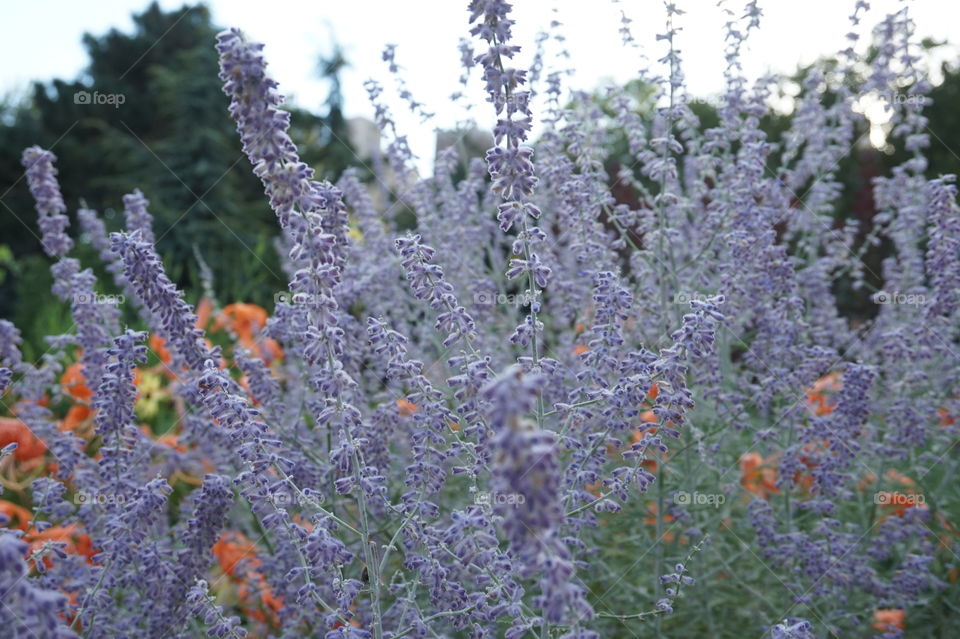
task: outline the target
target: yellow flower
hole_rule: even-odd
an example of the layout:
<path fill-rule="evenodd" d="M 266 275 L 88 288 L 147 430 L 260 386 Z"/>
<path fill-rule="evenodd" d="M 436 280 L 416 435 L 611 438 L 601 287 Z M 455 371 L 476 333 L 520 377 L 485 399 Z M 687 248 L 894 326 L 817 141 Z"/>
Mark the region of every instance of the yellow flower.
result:
<path fill-rule="evenodd" d="M 135 407 L 136 414 L 142 419 L 146 420 L 156 416 L 159 411 L 160 403 L 170 395 L 163 386 L 163 380 L 161 375 L 151 372 L 141 372 L 138 387 L 138 397 Z"/>
<path fill-rule="evenodd" d="M 355 241 L 359 243 L 363 243 L 363 234 L 359 227 L 351 224 L 349 229 L 348 236 Z"/>

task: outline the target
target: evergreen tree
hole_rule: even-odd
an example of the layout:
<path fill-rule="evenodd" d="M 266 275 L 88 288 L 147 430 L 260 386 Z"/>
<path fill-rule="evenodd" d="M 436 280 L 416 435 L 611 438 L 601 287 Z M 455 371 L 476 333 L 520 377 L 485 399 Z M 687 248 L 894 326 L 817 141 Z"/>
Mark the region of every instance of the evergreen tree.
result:
<path fill-rule="evenodd" d="M 35 83 L 30 100 L 6 107 L 0 120 L 0 233 L 18 261 L 20 276 L 0 279 L 0 315 L 23 320 L 37 315 L 46 295 L 30 296 L 29 291 L 48 291 L 45 261 L 40 253 L 34 214 L 19 162 L 22 149 L 34 143 L 52 149 L 58 157 L 59 176 L 71 216 L 82 200 L 103 215 L 111 231 L 122 228 L 122 195 L 139 187 L 150 201 L 158 249 L 179 285 L 197 291 L 200 274 L 195 249 L 211 267 L 218 296 L 225 301 L 248 301 L 270 306 L 273 294 L 286 285 L 272 241 L 279 231 L 258 179 L 252 175 L 227 111 L 228 101 L 221 91 L 214 40 L 220 28 L 212 24 L 209 11 L 204 5 L 185 6 L 167 13 L 154 3 L 134 18 L 133 34 L 113 30 L 101 36 L 84 35 L 90 65 L 78 80 Z M 335 179 L 354 157 L 348 145 L 338 75 L 346 62 L 338 48 L 321 70 L 332 86 L 326 118 L 293 108 L 293 133 L 304 159 L 323 173 L 319 177 Z"/>

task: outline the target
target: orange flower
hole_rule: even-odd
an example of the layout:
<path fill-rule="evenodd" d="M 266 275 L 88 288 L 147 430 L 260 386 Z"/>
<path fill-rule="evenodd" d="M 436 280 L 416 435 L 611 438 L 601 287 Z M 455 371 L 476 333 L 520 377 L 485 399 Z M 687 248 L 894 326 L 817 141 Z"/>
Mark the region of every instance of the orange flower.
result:
<path fill-rule="evenodd" d="M 176 450 L 181 453 L 186 452 L 186 446 L 178 442 L 178 435 L 175 433 L 169 432 L 157 437 L 157 442 Z"/>
<path fill-rule="evenodd" d="M 271 361 L 282 359 L 284 355 L 283 349 L 275 339 L 269 337 L 263 338 L 263 344 L 268 354 Z"/>
<path fill-rule="evenodd" d="M 958 531 L 954 525 L 949 521 L 942 511 L 936 513 L 935 518 L 942 528 L 943 530 L 939 536 L 940 545 L 945 549 L 951 549 L 954 539 L 958 536 Z"/>
<path fill-rule="evenodd" d="M 885 475 L 889 481 L 899 483 L 905 486 L 916 486 L 915 482 L 910 478 L 893 469 L 888 469 Z"/>
<path fill-rule="evenodd" d="M 911 507 L 926 508 L 926 504 L 922 493 L 914 489 L 915 481 L 893 469 L 889 469 L 885 474 L 887 481 L 893 484 L 898 484 L 904 488 L 899 491 L 881 491 L 876 494 L 875 501 L 883 511 L 883 519 L 892 515 L 901 516 Z M 859 484 L 861 491 L 876 482 L 876 476 L 869 472 Z"/>
<path fill-rule="evenodd" d="M 815 480 L 813 476 L 809 473 L 797 472 L 793 478 L 793 482 L 795 485 L 799 485 L 803 492 L 810 493 L 813 487 Z"/>
<path fill-rule="evenodd" d="M 254 353 L 258 357 L 270 361 L 282 358 L 283 352 L 278 343 L 272 338 L 263 338 L 259 341 L 254 338 L 257 334 L 266 324 L 268 315 L 265 309 L 254 304 L 242 303 L 235 303 L 226 306 L 216 318 L 212 330 L 217 331 L 227 327 L 235 336 L 240 345 Z"/>
<path fill-rule="evenodd" d="M 79 361 L 67 367 L 61 378 L 61 386 L 63 393 L 78 401 L 87 402 L 92 398 L 93 393 L 86 384 L 82 372 L 83 366 Z"/>
<path fill-rule="evenodd" d="M 645 459 L 640 462 L 640 464 L 643 468 L 652 473 L 656 473 L 658 469 L 658 461 L 655 459 Z M 666 453 L 662 454 L 664 461 L 666 461 Z"/>
<path fill-rule="evenodd" d="M 740 457 L 741 477 L 741 484 L 745 490 L 765 499 L 771 494 L 779 494 L 779 490 L 776 485 L 777 473 L 776 469 L 771 467 L 769 460 L 765 460 L 759 453 L 751 452 Z"/>
<path fill-rule="evenodd" d="M 411 415 L 418 410 L 418 407 L 414 404 L 410 402 L 405 399 L 396 399 L 396 405 L 399 411 L 400 416 L 407 417 Z"/>
<path fill-rule="evenodd" d="M 199 329 L 205 329 L 209 322 L 213 307 L 211 300 L 205 297 L 198 302 L 196 309 L 197 320 L 194 326 Z"/>
<path fill-rule="evenodd" d="M 814 456 L 828 455 L 839 456 L 839 451 L 834 450 L 830 442 L 826 440 L 822 440 L 819 442 L 809 442 L 803 446 L 802 452 L 807 454 L 800 456 L 800 461 L 806 468 L 811 470 L 816 468 L 820 465 L 820 461 Z M 815 480 L 810 473 L 799 472 L 794 475 L 793 482 L 800 485 L 803 489 L 809 492 L 812 487 Z"/>
<path fill-rule="evenodd" d="M 644 518 L 644 523 L 654 526 L 657 524 L 658 506 L 655 502 L 648 502 L 648 516 Z M 675 537 L 673 533 L 666 530 L 663 535 L 663 541 L 668 542 L 668 543 L 673 541 Z M 670 523 L 674 521 L 675 517 L 668 513 L 664 515 L 663 520 L 666 523 Z"/>
<path fill-rule="evenodd" d="M 659 393 L 659 386 L 655 381 L 651 386 L 646 397 L 647 401 L 652 402 L 658 397 Z"/>
<path fill-rule="evenodd" d="M 73 431 L 90 417 L 93 412 L 89 406 L 82 404 L 76 404 L 71 406 L 66 415 L 60 424 L 59 429 L 65 431 Z"/>
<path fill-rule="evenodd" d="M 240 532 L 224 532 L 211 549 L 216 558 L 222 571 L 234 579 L 242 579 L 244 575 L 237 575 L 241 562 L 245 562 L 245 566 L 255 568 L 259 566 L 260 561 L 256 556 L 257 546 Z"/>
<path fill-rule="evenodd" d="M 261 623 L 269 623 L 275 626 L 278 621 L 275 613 L 284 607 L 283 599 L 274 595 L 263 574 L 256 574 L 257 591 L 260 596 L 260 600 L 265 610 L 255 607 L 244 608 L 244 612 Z M 251 593 L 247 583 L 240 583 L 237 587 L 237 595 L 242 604 L 250 604 Z"/>
<path fill-rule="evenodd" d="M 641 412 L 640 417 L 641 423 L 658 423 L 658 419 L 653 410 L 648 409 Z M 641 441 L 645 433 L 656 433 L 657 428 L 653 427 L 645 429 L 635 429 L 632 438 L 634 443 Z M 655 381 L 651 386 L 646 396 L 647 403 L 651 404 L 655 401 L 659 394 L 659 389 L 658 385 Z"/>
<path fill-rule="evenodd" d="M 31 460 L 43 456 L 47 449 L 45 444 L 31 432 L 21 420 L 16 418 L 0 417 L 0 448 L 16 441 L 18 446 L 14 453 L 15 458 L 19 461 Z"/>
<path fill-rule="evenodd" d="M 590 350 L 588 346 L 580 344 L 574 346 L 572 354 L 576 356 L 582 355 Z"/>
<path fill-rule="evenodd" d="M 591 484 L 585 484 L 583 488 L 586 491 L 592 494 L 594 497 L 599 498 L 601 497 L 600 489 L 602 485 L 602 482 L 598 481 Z"/>
<path fill-rule="evenodd" d="M 654 435 L 657 431 L 656 425 L 651 427 L 643 428 L 638 428 L 633 431 L 632 440 L 634 443 L 638 443 L 643 440 L 645 434 L 649 433 Z M 646 411 L 641 414 L 641 421 L 645 423 L 656 423 L 656 418 L 651 411 Z"/>
<path fill-rule="evenodd" d="M 159 358 L 164 364 L 169 364 L 171 361 L 171 356 L 165 345 L 166 343 L 163 337 L 156 334 L 151 334 L 149 340 L 149 347 Z"/>
<path fill-rule="evenodd" d="M 939 424 L 940 427 L 947 427 L 955 423 L 955 419 L 946 409 L 942 408 L 938 408 L 937 412 L 940 419 Z"/>
<path fill-rule="evenodd" d="M 266 310 L 254 304 L 242 303 L 235 303 L 226 306 L 216 318 L 213 329 L 215 331 L 226 327 L 236 334 L 241 341 L 252 340 L 255 332 L 264 327 L 268 316 Z"/>
<path fill-rule="evenodd" d="M 27 509 L 20 506 L 9 501 L 4 500 L 0 500 L 0 513 L 7 516 L 9 520 L 6 525 L 9 527 L 15 527 L 27 531 L 29 522 L 33 519 L 32 513 Z"/>
<path fill-rule="evenodd" d="M 905 611 L 901 609 L 879 609 L 874 611 L 874 619 L 873 628 L 879 631 L 886 631 L 892 627 L 903 631 L 905 623 Z"/>
<path fill-rule="evenodd" d="M 167 446 L 180 452 L 186 452 L 186 446 L 178 442 L 178 434 L 172 430 L 155 437 L 157 443 Z M 141 432 L 146 436 L 150 438 L 154 438 L 153 432 L 147 424 L 142 424 L 140 428 Z"/>
<path fill-rule="evenodd" d="M 284 607 L 283 599 L 274 595 L 264 576 L 257 571 L 261 563 L 260 559 L 256 556 L 257 546 L 241 533 L 234 531 L 223 533 L 212 549 L 222 571 L 237 583 L 237 594 L 245 613 L 263 623 L 276 623 L 275 612 Z M 265 609 L 251 607 L 251 584 L 256 584 L 256 590 Z"/>
<path fill-rule="evenodd" d="M 817 380 L 813 387 L 806 391 L 808 410 L 815 416 L 823 416 L 831 414 L 835 406 L 835 402 L 833 396 L 842 388 L 841 373 L 837 372 L 831 372 Z"/>
<path fill-rule="evenodd" d="M 71 524 L 64 526 L 54 526 L 47 528 L 41 532 L 34 527 L 29 530 L 24 536 L 24 540 L 29 544 L 30 552 L 34 552 L 46 542 L 65 542 L 64 552 L 71 554 L 87 557 L 88 562 L 93 563 L 91 558 L 100 551 L 94 549 L 91 539 L 88 535 L 80 531 L 76 525 Z M 50 557 L 45 557 L 44 562 L 50 567 Z"/>
<path fill-rule="evenodd" d="M 905 514 L 908 509 L 913 508 L 925 509 L 927 507 L 923 495 L 915 491 L 909 490 L 905 492 L 880 491 L 876 496 L 876 501 L 884 511 L 884 518 L 891 515 L 896 516 L 901 516 Z"/>

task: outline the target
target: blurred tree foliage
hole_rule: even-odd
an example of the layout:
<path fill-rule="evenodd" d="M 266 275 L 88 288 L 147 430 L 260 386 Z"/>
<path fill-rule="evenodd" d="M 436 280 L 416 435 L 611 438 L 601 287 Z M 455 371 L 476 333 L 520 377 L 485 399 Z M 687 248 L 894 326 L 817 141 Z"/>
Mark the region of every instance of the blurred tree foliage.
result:
<path fill-rule="evenodd" d="M 55 152 L 63 193 L 72 218 L 82 199 L 101 214 L 112 231 L 122 228 L 122 196 L 139 187 L 151 202 L 158 248 L 174 280 L 182 287 L 199 292 L 200 269 L 194 253 L 195 248 L 213 271 L 215 289 L 220 299 L 271 305 L 273 293 L 286 285 L 272 241 L 278 231 L 275 218 L 242 150 L 220 85 L 215 39 L 218 30 L 203 4 L 165 12 L 154 3 L 134 18 L 133 34 L 112 30 L 103 36 L 83 36 L 90 63 L 80 80 L 35 83 L 29 100 L 0 107 L 0 234 L 16 261 L 0 260 L 0 316 L 12 318 L 33 338 L 31 325 L 49 302 L 48 262 L 40 251 L 33 206 L 19 161 L 23 148 L 36 143 Z M 330 59 L 321 60 L 319 71 L 332 85 L 324 117 L 292 107 L 292 135 L 305 159 L 323 178 L 336 179 L 355 156 L 348 145 L 338 75 L 346 63 L 338 48 Z M 122 96 L 122 104 L 94 103 L 93 93 Z M 89 249 L 79 248 L 85 266 L 99 263 Z"/>

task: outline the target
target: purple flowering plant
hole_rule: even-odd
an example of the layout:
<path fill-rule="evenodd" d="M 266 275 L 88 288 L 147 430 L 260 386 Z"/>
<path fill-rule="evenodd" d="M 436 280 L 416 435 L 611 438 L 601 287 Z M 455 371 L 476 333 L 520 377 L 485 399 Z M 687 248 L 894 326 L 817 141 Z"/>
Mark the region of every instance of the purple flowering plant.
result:
<path fill-rule="evenodd" d="M 877 23 L 869 63 L 854 54 L 868 3 L 856 1 L 848 44 L 834 64 L 811 68 L 782 139 L 772 140 L 760 125 L 779 86 L 775 76 L 748 83 L 740 66 L 741 46 L 763 17 L 755 1 L 729 16 L 725 81 L 716 126 L 703 126 L 691 108 L 674 39 L 684 14 L 671 3 L 657 61 L 641 73 L 653 110 L 630 91 L 612 89 L 602 97 L 564 89 L 561 24 L 539 37 L 532 65 L 520 69 L 508 2 L 470 0 L 463 82 L 483 82 L 494 143 L 483 157 L 464 157 L 453 146 L 439 154 L 433 176 L 422 178 L 375 81 L 367 82 L 388 159 L 375 178 L 392 197 L 382 200 L 350 170 L 335 185 L 316 178 L 287 133 L 291 121 L 260 46 L 235 29 L 219 34 L 220 77 L 246 156 L 276 214 L 288 283 L 269 318 L 212 335 L 206 313 L 175 287 L 155 250 L 148 195 L 136 190 L 123 198 L 125 230 L 111 234 L 92 208 L 76 211 L 83 238 L 97 251 L 113 281 L 102 283 L 76 259 L 52 152 L 31 146 L 22 157 L 58 299 L 69 306 L 75 330 L 52 338 L 40 362 L 23 361 L 17 327 L 0 320 L 0 385 L 4 409 L 25 435 L 1 449 L 4 484 L 23 511 L 0 513 L 0 626 L 21 637 L 322 637 L 326 639 L 684 637 L 901 637 L 911 629 L 959 626 L 956 541 L 960 501 L 955 485 L 960 339 L 960 217 L 952 175 L 927 179 L 926 76 L 906 7 Z M 896 92 L 912 99 L 891 101 L 888 141 L 908 151 L 907 160 L 871 185 L 879 214 L 871 227 L 835 221 L 843 190 L 838 171 L 863 127 L 859 101 Z M 157 378 L 154 394 L 177 409 L 171 437 L 140 426 L 147 383 Z M 853 321 L 838 311 L 836 282 L 877 304 L 875 318 Z M 113 289 L 138 316 L 136 331 L 100 291 Z M 60 380 L 74 366 L 90 394 L 79 400 Z M 878 274 L 863 259 L 866 251 L 882 242 L 891 247 Z M 417 216 L 415 231 L 399 232 L 396 211 L 405 205 Z M 63 402 L 81 401 L 84 416 L 67 428 Z M 399 79 L 396 86 L 415 113 L 431 118 Z M 38 443 L 40 463 L 28 464 L 25 446 Z M 625 15 L 620 35 L 636 47 Z M 543 53 L 548 44 L 561 50 L 552 64 Z M 394 47 L 383 58 L 397 74 Z"/>

